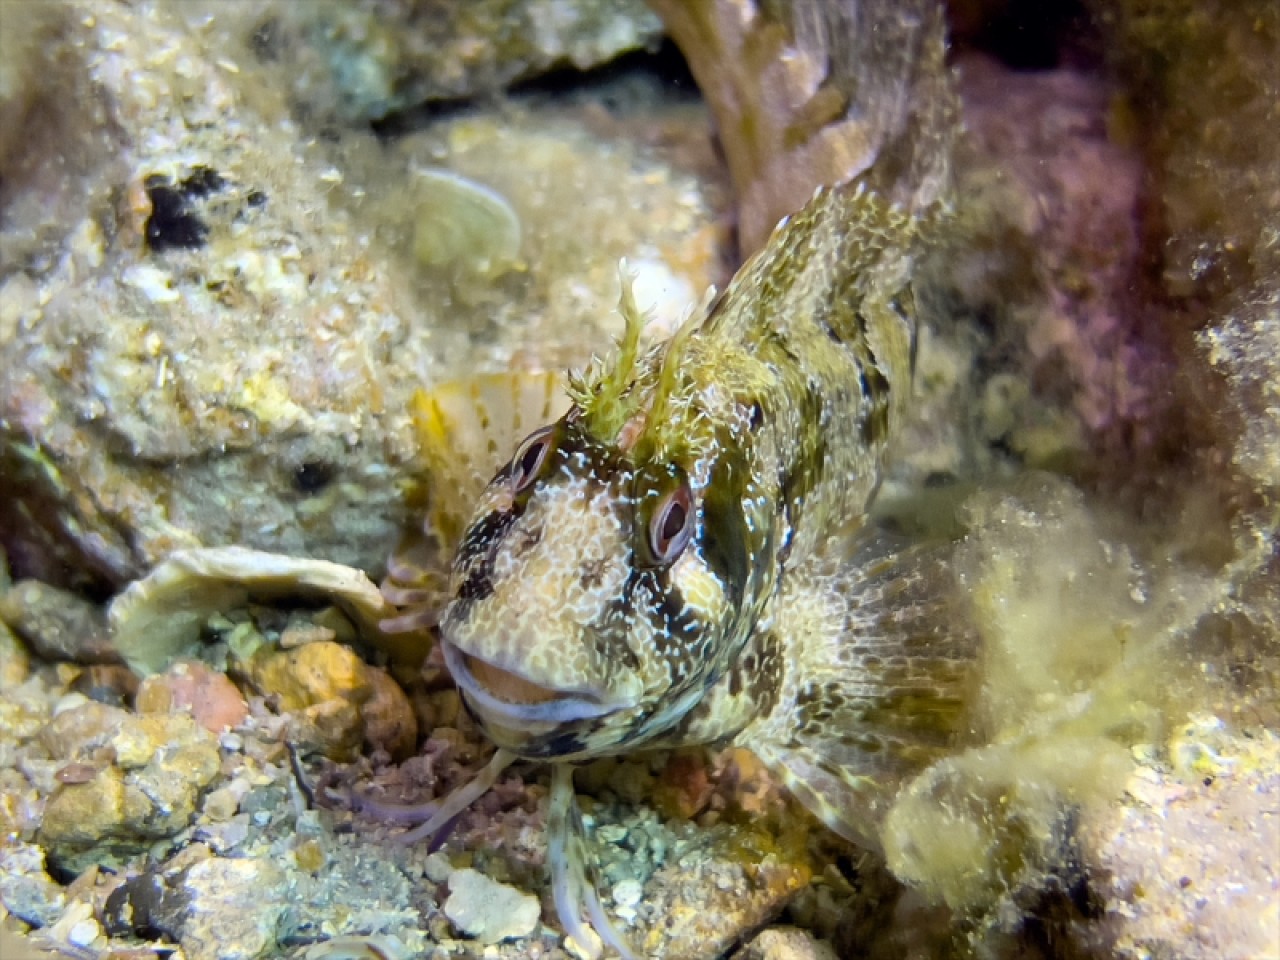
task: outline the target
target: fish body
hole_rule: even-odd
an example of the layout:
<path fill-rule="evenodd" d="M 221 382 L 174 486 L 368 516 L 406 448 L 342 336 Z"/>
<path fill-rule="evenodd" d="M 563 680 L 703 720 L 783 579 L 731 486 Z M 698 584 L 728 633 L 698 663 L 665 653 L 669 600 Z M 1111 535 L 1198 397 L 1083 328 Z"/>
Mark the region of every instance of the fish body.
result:
<path fill-rule="evenodd" d="M 641 347 L 642 320 L 624 276 L 621 310 L 627 324 L 617 352 L 569 379 L 567 411 L 531 431 L 476 499 L 467 519 L 450 505 L 466 471 L 445 473 L 451 434 L 497 420 L 487 411 L 468 418 L 460 398 L 494 399 L 500 380 L 420 397 L 418 415 L 428 461 L 454 480 L 438 490 L 425 539 L 458 543 L 446 584 L 404 552 L 393 558 L 384 594 L 406 610 L 386 626 L 399 630 L 436 627 L 443 657 L 467 707 L 499 751 L 474 781 L 426 809 L 411 839 L 435 835 L 518 757 L 552 763 L 548 857 L 560 921 L 579 946 L 591 941 L 585 919 L 624 958 L 636 956 L 612 927 L 585 869 L 589 855 L 573 795 L 572 763 L 649 748 L 732 742 L 752 749 L 821 821 L 846 838 L 875 845 L 877 828 L 900 784 L 950 745 L 963 726 L 974 652 L 965 632 L 944 624 L 931 576 L 917 557 L 868 552 L 858 531 L 881 480 L 885 454 L 909 400 L 916 333 L 912 272 L 923 221 L 856 184 L 819 190 L 805 208 L 781 225 L 720 296 L 712 296 L 663 344 Z M 549 411 L 552 380 L 526 377 L 511 380 L 513 394 Z"/>
<path fill-rule="evenodd" d="M 833 575 L 833 544 L 858 526 L 880 482 L 884 453 L 909 397 L 915 337 L 911 272 L 920 221 L 858 186 L 821 190 L 801 212 L 781 224 L 765 248 L 667 342 L 647 350 L 640 348 L 641 319 L 624 287 L 625 335 L 612 362 L 595 364 L 570 384 L 571 405 L 565 415 L 532 433 L 482 493 L 459 546 L 439 632 L 445 660 L 470 710 L 495 743 L 518 757 L 562 762 L 630 752 L 643 747 L 708 743 L 739 735 L 783 772 L 821 768 L 822 739 L 803 745 L 807 760 L 799 764 L 785 711 L 830 712 L 855 683 L 874 693 L 875 684 L 835 642 L 852 644 L 851 603 L 869 624 L 885 622 L 858 599 L 865 592 Z M 823 677 L 827 692 L 805 689 L 805 676 Z M 864 747 L 888 742 L 866 729 Z"/>

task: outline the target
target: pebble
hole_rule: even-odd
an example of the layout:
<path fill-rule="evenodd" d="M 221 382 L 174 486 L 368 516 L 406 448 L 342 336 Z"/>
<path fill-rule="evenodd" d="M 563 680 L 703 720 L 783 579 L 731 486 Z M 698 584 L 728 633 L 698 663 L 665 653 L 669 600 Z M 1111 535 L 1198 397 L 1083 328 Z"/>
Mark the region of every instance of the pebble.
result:
<path fill-rule="evenodd" d="M 431 882 L 439 884 L 447 882 L 454 870 L 453 865 L 447 855 L 442 852 L 437 851 L 427 856 L 424 865 L 424 873 Z"/>
<path fill-rule="evenodd" d="M 30 670 L 30 656 L 24 644 L 9 628 L 4 622 L 0 619 L 0 691 L 18 686 L 26 680 Z"/>
<path fill-rule="evenodd" d="M 373 693 L 366 666 L 350 648 L 332 641 L 317 641 L 292 649 L 262 653 L 251 660 L 248 670 L 251 684 L 261 695 L 278 697 L 280 709 L 293 713 L 294 720 L 293 739 L 306 749 L 318 752 L 334 760 L 351 761 L 359 754 L 364 734 L 364 725 L 360 707 Z"/>
<path fill-rule="evenodd" d="M 762 931 L 740 950 L 733 954 L 731 960 L 837 960 L 837 954 L 831 945 L 814 937 L 807 931 L 793 927 L 779 926 Z"/>
<path fill-rule="evenodd" d="M 383 749 L 396 761 L 403 760 L 413 755 L 417 744 L 418 726 L 411 702 L 399 685 L 387 672 L 379 668 L 366 665 L 365 672 L 373 693 L 361 707 L 365 741 L 370 747 Z"/>
<path fill-rule="evenodd" d="M 215 734 L 242 725 L 248 717 L 248 705 L 243 695 L 226 675 L 198 661 L 181 661 L 170 666 L 164 673 L 148 677 L 142 684 L 135 699 L 135 706 L 139 713 L 166 713 L 174 711 L 188 711 L 200 726 Z"/>
<path fill-rule="evenodd" d="M 470 938 L 486 944 L 527 936 L 534 931 L 541 913 L 538 899 L 511 886 L 497 882 L 471 868 L 454 871 L 449 877 L 450 894 L 443 907 L 444 913 L 457 928 Z"/>
<path fill-rule="evenodd" d="M 612 896 L 616 905 L 620 907 L 626 906 L 631 907 L 639 903 L 643 894 L 643 887 L 637 879 L 627 879 L 619 882 L 612 887 Z"/>
<path fill-rule="evenodd" d="M 153 841 L 173 835 L 193 821 L 199 794 L 219 773 L 220 759 L 215 739 L 185 714 L 136 715 L 96 702 L 87 702 L 58 714 L 39 734 L 55 761 L 84 772 L 62 784 L 50 798 L 38 834 L 53 863 L 75 873 L 95 863 L 115 864 L 147 849 Z"/>
<path fill-rule="evenodd" d="M 100 663 L 117 659 L 111 644 L 105 616 L 99 608 L 78 595 L 36 580 L 24 580 L 16 583 L 0 600 L 0 617 L 41 656 L 52 661 L 72 661 L 84 663 Z"/>
<path fill-rule="evenodd" d="M 52 924 L 61 916 L 66 904 L 65 892 L 46 874 L 44 853 L 37 846 L 14 841 L 10 846 L 0 848 L 0 902 L 5 910 L 31 926 L 42 927 Z"/>

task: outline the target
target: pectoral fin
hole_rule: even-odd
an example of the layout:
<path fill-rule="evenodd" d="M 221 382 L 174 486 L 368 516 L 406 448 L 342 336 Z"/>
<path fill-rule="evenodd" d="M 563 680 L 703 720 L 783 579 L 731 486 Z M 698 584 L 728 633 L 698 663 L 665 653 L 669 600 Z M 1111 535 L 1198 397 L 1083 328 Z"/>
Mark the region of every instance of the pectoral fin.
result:
<path fill-rule="evenodd" d="M 839 835 L 878 848 L 877 830 L 901 784 L 954 746 L 968 731 L 977 653 L 977 640 L 948 601 L 950 581 L 941 552 L 918 550 L 837 564 L 827 559 L 791 574 L 767 625 L 782 653 L 783 666 L 771 708 L 742 731 L 736 741 L 754 751 L 809 810 Z"/>

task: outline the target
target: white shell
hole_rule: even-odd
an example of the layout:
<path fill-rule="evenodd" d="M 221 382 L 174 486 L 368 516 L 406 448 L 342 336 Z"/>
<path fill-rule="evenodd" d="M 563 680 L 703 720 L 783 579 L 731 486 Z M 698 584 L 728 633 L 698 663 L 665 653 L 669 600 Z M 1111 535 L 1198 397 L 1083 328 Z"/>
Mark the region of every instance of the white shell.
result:
<path fill-rule="evenodd" d="M 134 582 L 111 602 L 108 613 L 115 647 L 131 669 L 143 676 L 160 671 L 175 658 L 195 651 L 202 627 L 213 614 L 245 605 L 252 598 L 321 597 L 342 607 L 361 636 L 377 644 L 381 638 L 378 621 L 396 613 L 362 571 L 333 562 L 271 553 L 235 546 L 181 550 L 170 555 L 142 579 Z"/>

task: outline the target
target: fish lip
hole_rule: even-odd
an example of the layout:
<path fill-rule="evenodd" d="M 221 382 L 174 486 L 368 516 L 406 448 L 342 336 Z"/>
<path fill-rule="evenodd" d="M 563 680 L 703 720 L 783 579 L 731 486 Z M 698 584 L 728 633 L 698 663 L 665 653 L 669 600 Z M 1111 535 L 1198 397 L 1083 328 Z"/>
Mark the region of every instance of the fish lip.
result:
<path fill-rule="evenodd" d="M 531 704 L 509 702 L 493 695 L 480 684 L 467 665 L 466 659 L 475 655 L 468 654 L 442 637 L 440 641 L 446 665 L 457 686 L 472 705 L 486 714 L 492 714 L 505 723 L 543 723 L 556 724 L 598 718 L 626 708 L 626 703 L 607 702 L 594 695 L 572 690 L 547 689 L 555 695 L 555 699 Z"/>

